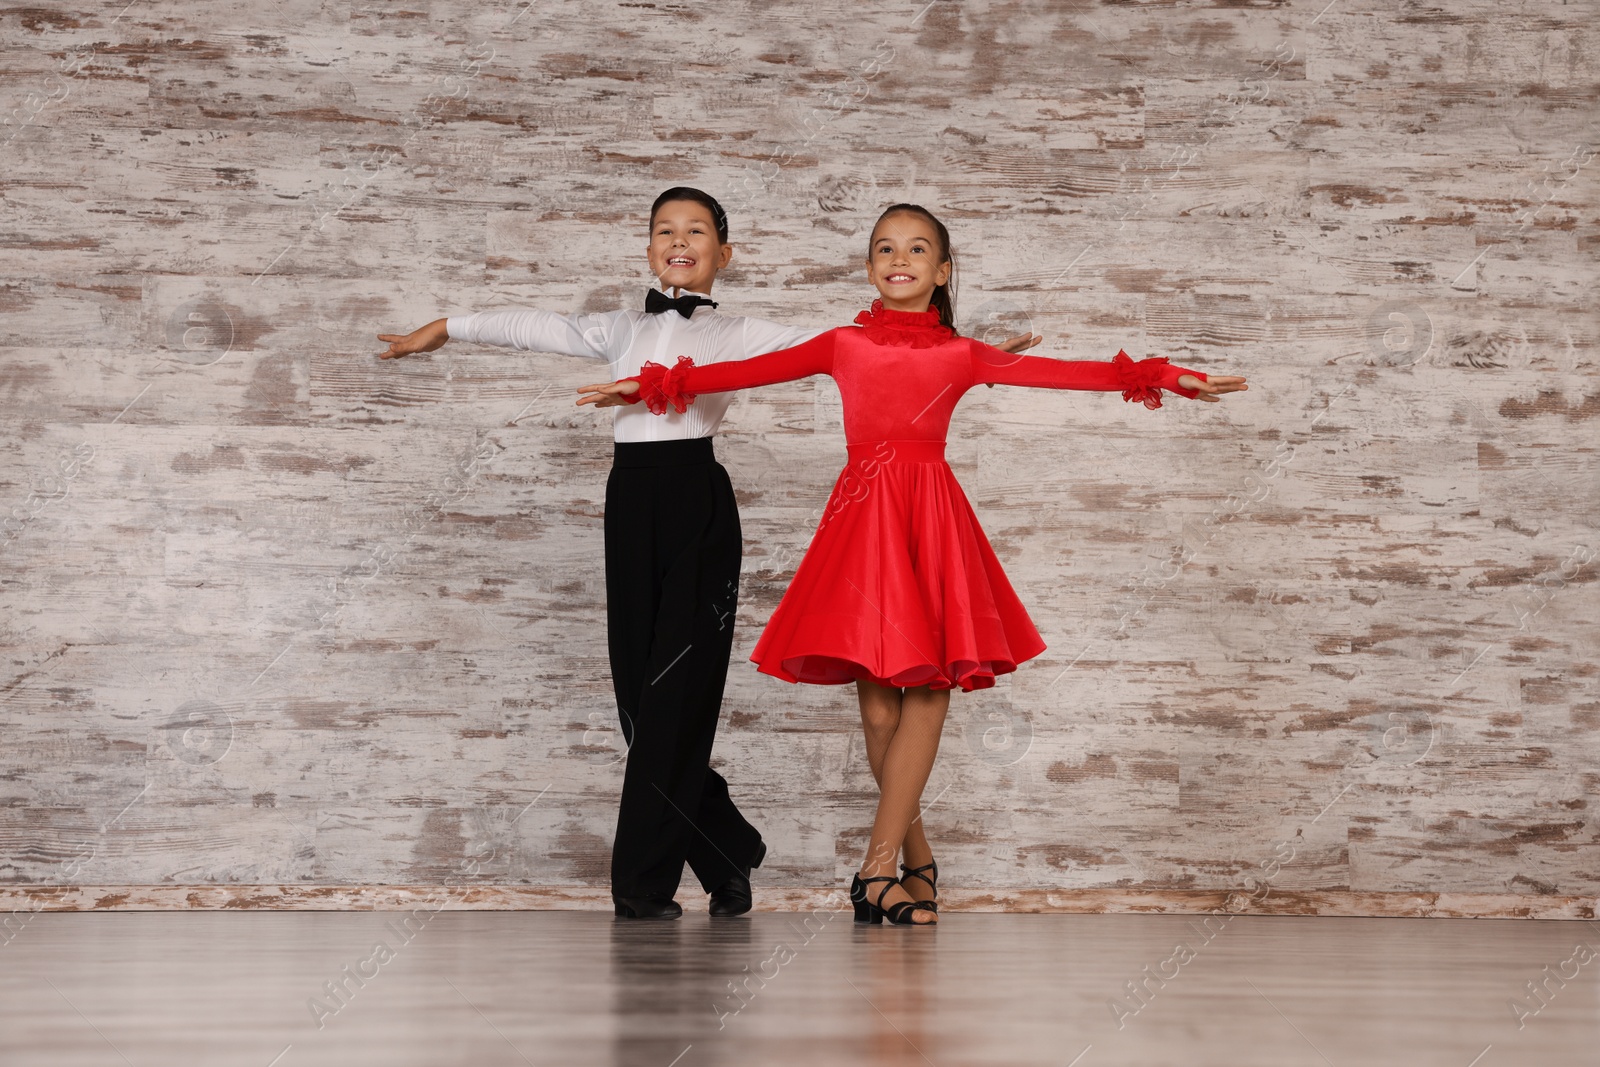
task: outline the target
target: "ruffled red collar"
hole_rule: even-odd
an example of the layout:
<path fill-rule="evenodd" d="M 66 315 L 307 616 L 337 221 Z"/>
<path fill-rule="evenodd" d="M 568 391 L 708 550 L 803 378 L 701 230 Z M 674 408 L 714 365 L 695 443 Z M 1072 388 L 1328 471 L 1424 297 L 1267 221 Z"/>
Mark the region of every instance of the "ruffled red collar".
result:
<path fill-rule="evenodd" d="M 868 340 L 881 345 L 896 345 L 916 348 L 933 347 L 953 337 L 953 331 L 941 324 L 939 312 L 931 307 L 923 312 L 908 312 L 885 308 L 880 298 L 873 301 L 869 309 L 858 314 L 854 322 L 863 327 Z"/>

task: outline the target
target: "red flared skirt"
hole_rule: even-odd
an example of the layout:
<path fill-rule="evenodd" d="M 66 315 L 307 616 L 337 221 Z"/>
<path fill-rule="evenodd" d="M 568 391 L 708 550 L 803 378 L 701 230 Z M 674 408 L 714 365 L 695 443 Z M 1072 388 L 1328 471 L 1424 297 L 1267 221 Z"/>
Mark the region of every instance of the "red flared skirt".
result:
<path fill-rule="evenodd" d="M 992 687 L 996 678 L 1043 651 L 1045 645 L 1007 579 L 965 495 L 944 457 L 944 442 L 886 441 L 849 446 L 850 460 L 836 482 L 810 546 L 750 657 L 762 672 L 793 683 L 842 684 L 864 678 L 887 686 L 974 690 Z"/>

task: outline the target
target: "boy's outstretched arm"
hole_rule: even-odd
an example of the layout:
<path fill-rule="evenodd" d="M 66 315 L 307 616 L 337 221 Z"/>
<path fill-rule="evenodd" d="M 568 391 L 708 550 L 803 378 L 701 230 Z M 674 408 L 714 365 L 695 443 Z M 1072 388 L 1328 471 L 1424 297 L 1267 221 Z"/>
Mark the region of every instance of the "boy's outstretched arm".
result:
<path fill-rule="evenodd" d="M 569 355 L 610 361 L 627 348 L 632 338 L 632 319 L 626 311 L 567 315 L 536 309 L 514 308 L 480 312 L 437 320 L 408 335 L 379 334 L 379 339 L 391 342 L 390 348 L 380 358 L 394 358 L 418 351 L 431 351 L 452 339 L 522 350 Z"/>

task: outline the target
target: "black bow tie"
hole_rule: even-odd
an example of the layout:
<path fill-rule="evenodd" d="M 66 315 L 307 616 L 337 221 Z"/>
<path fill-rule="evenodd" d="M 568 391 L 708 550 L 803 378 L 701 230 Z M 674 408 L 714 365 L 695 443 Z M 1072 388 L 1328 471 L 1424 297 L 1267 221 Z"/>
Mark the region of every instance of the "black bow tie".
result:
<path fill-rule="evenodd" d="M 685 318 L 690 318 L 694 309 L 700 305 L 708 305 L 714 308 L 718 306 L 716 302 L 702 296 L 686 293 L 675 298 L 669 297 L 659 290 L 651 289 L 647 291 L 645 309 L 647 314 L 658 314 L 672 309 Z"/>

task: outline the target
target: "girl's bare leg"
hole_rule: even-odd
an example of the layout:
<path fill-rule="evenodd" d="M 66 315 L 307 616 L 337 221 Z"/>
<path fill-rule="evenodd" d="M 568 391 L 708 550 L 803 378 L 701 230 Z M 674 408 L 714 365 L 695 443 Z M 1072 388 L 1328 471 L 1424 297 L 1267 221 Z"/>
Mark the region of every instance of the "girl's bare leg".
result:
<path fill-rule="evenodd" d="M 883 782 L 883 763 L 891 742 L 902 720 L 902 689 L 882 686 L 869 681 L 859 680 L 857 686 L 868 759 L 874 778 L 881 790 Z M 919 811 L 901 845 L 903 862 L 911 868 L 928 864 L 934 858 Z M 933 892 L 923 880 L 915 878 L 908 880 L 907 887 L 914 899 L 933 899 Z"/>
<path fill-rule="evenodd" d="M 896 875 L 896 855 L 918 817 L 921 796 L 935 759 L 949 702 L 949 691 L 918 687 L 905 689 L 901 698 L 900 719 L 884 753 L 880 785 L 880 797 L 862 877 Z M 880 902 L 886 907 L 911 898 L 902 887 L 890 887 Z M 918 912 L 913 916 L 917 922 L 937 921 L 936 914 Z"/>

